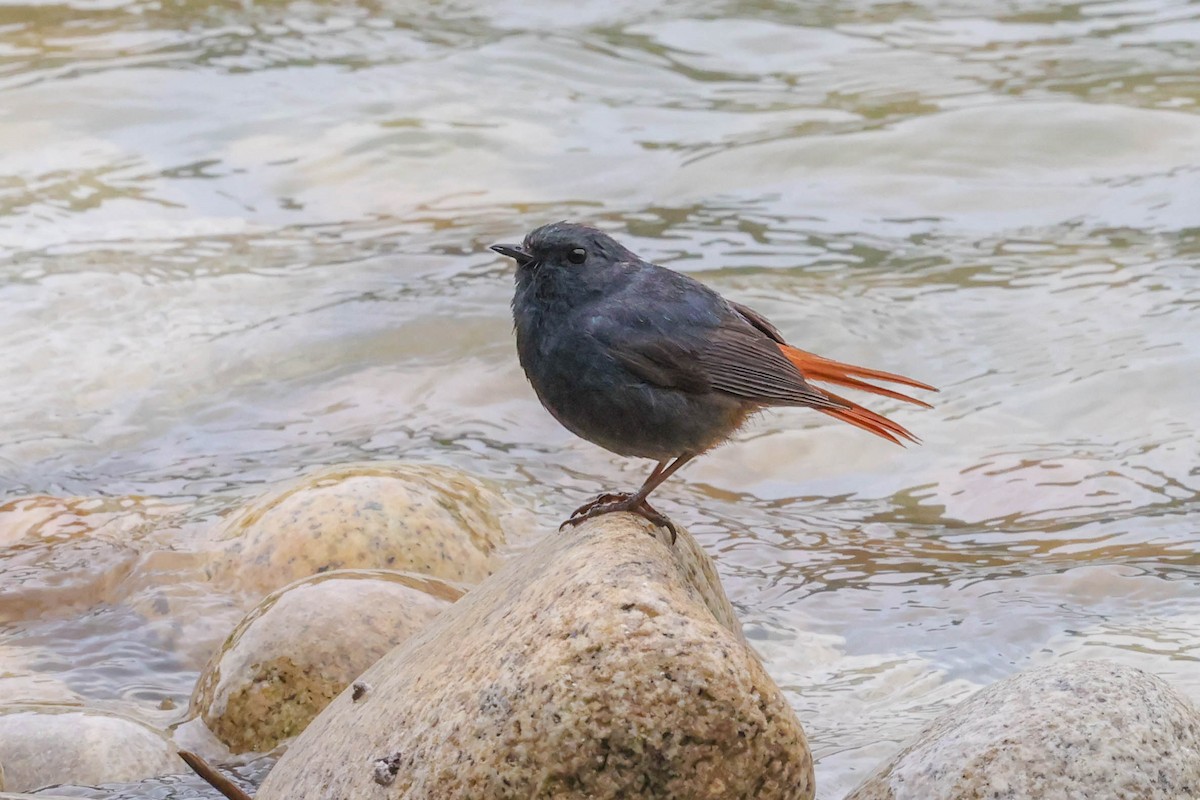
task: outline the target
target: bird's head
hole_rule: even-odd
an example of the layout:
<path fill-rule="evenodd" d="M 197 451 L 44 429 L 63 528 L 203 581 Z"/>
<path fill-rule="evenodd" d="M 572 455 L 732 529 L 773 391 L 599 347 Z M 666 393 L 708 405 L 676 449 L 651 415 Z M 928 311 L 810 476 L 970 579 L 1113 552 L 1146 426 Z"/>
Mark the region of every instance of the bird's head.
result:
<path fill-rule="evenodd" d="M 492 250 L 515 260 L 519 279 L 522 273 L 528 274 L 547 271 L 593 271 L 606 266 L 638 260 L 636 256 L 604 232 L 588 226 L 563 221 L 542 226 L 529 233 L 520 245 L 510 244 L 498 244 L 491 246 Z"/>

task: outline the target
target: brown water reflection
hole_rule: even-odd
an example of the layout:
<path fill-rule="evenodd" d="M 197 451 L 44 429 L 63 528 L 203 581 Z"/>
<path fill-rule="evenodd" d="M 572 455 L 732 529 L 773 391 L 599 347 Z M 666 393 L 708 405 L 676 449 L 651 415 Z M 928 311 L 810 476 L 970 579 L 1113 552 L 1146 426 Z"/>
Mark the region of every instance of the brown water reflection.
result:
<path fill-rule="evenodd" d="M 202 4 L 78 1 L 0 7 L 0 513 L 75 514 L 83 523 L 0 536 L 0 666 L 24 688 L 111 705 L 158 725 L 164 697 L 184 707 L 200 660 L 151 610 L 165 587 L 212 619 L 212 637 L 238 614 L 207 595 L 192 556 L 224 514 L 271 483 L 326 464 L 402 458 L 459 466 L 496 481 L 514 501 L 555 520 L 600 488 L 637 482 L 645 469 L 575 440 L 540 410 L 515 363 L 507 309 L 511 276 L 485 246 L 565 216 L 600 223 L 647 256 L 696 275 L 765 313 L 807 349 L 916 376 L 943 388 L 934 412 L 893 409 L 926 443 L 903 451 L 799 411 L 765 416 L 735 444 L 696 462 L 661 497 L 670 512 L 700 535 L 771 670 L 787 688 L 815 744 L 821 798 L 838 798 L 904 737 L 971 688 L 1043 660 L 1099 654 L 1127 659 L 1200 694 L 1196 536 L 1200 464 L 1194 397 L 1200 357 L 1200 226 L 1200 8 L 1191 3 L 738 3 L 338 3 Z"/>

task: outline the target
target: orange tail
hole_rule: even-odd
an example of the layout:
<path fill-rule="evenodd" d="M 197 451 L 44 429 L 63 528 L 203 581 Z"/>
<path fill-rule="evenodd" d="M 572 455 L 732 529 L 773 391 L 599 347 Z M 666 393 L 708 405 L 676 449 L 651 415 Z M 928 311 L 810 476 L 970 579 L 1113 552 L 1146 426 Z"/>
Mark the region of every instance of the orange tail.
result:
<path fill-rule="evenodd" d="M 934 387 L 897 374 L 855 366 L 825 358 L 784 344 L 780 344 L 781 351 L 806 379 L 850 387 L 915 404 L 922 407 L 931 408 L 930 404 L 897 391 L 865 382 L 862 378 L 891 382 L 931 391 L 938 391 Z M 917 438 L 905 428 L 881 415 L 832 393 L 822 390 L 828 397 L 846 405 L 845 409 L 818 408 L 817 410 L 898 444 L 902 444 L 901 438 L 918 443 Z"/>

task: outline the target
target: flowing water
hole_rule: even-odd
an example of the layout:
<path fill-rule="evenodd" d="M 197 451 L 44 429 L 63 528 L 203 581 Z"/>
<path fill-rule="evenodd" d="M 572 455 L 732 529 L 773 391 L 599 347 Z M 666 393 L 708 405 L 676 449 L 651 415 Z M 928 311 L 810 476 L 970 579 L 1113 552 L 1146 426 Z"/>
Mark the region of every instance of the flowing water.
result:
<path fill-rule="evenodd" d="M 516 364 L 509 313 L 512 273 L 486 246 L 563 217 L 596 223 L 648 258 L 687 272 L 764 313 L 803 349 L 915 376 L 942 388 L 933 411 L 876 402 L 925 441 L 903 450 L 808 411 L 771 413 L 661 489 L 658 505 L 692 530 L 713 555 L 750 636 L 796 707 L 815 750 L 820 798 L 837 799 L 932 717 L 979 686 L 1049 660 L 1103 655 L 1140 665 L 1200 697 L 1200 567 L 1195 519 L 1200 509 L 1200 5 L 1164 0 L 1106 2 L 600 2 L 173 2 L 169 0 L 20 0 L 0 5 L 0 502 L 29 494 L 87 498 L 67 510 L 75 516 L 137 511 L 123 534 L 178 544 L 272 482 L 337 462 L 401 458 L 459 466 L 496 482 L 547 529 L 598 490 L 637 485 L 648 468 L 572 438 L 541 409 Z M 35 603 L 38 614 L 0 614 L 0 649 L 91 704 L 184 705 L 198 669 L 117 602 L 145 565 L 114 537 L 91 548 L 66 535 L 0 555 L 0 603 Z"/>

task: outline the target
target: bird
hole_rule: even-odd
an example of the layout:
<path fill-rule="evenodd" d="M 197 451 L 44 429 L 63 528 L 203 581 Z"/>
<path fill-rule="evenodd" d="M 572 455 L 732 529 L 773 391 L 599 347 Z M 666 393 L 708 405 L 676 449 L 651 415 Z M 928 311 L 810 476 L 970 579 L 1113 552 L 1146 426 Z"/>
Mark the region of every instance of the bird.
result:
<path fill-rule="evenodd" d="M 730 439 L 755 413 L 772 407 L 808 407 L 897 444 L 920 441 L 904 426 L 812 382 L 834 384 L 930 408 L 929 403 L 871 381 L 936 392 L 935 387 L 902 375 L 836 361 L 793 347 L 764 315 L 724 297 L 696 279 L 640 258 L 605 232 L 586 225 L 563 221 L 537 227 L 518 244 L 494 244 L 490 249 L 517 263 L 512 308 L 518 361 L 542 405 L 562 425 L 576 435 L 620 456 L 653 459 L 657 464 L 637 492 L 606 492 L 576 509 L 559 530 L 608 513 L 628 511 L 668 530 L 674 544 L 678 533 L 672 521 L 648 504 L 649 495 L 684 465 Z"/>

